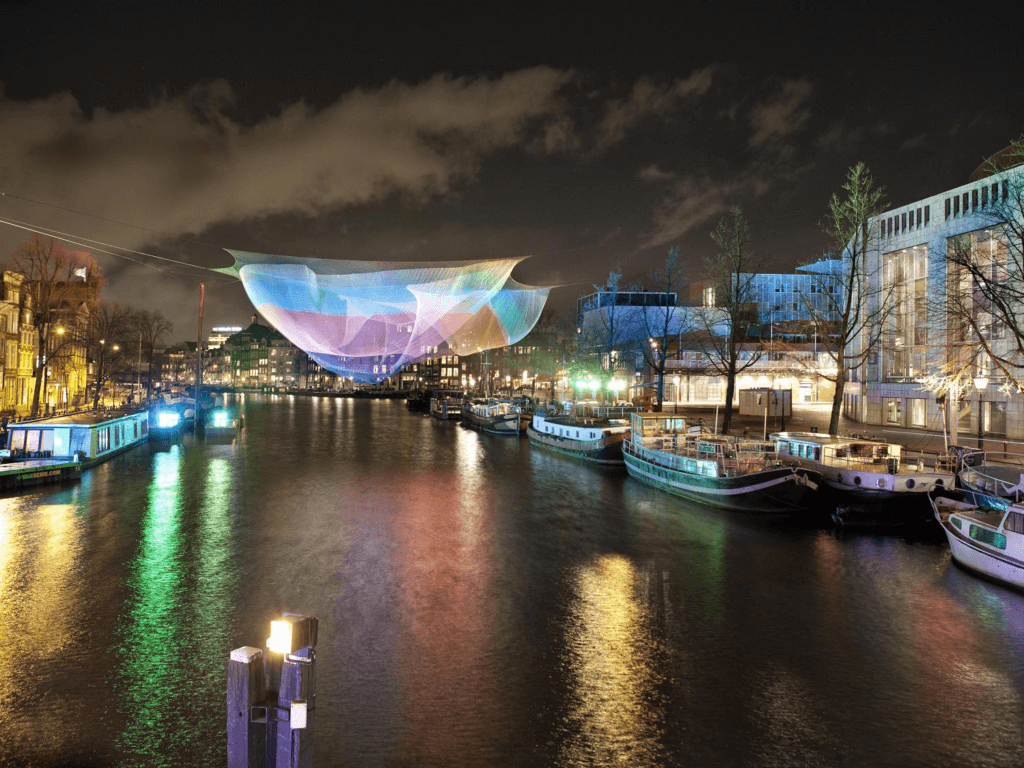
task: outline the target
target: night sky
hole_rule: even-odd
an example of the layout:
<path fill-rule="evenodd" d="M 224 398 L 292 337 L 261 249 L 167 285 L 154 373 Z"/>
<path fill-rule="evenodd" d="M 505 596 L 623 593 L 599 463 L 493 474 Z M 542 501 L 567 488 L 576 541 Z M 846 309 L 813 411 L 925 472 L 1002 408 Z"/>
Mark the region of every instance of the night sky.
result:
<path fill-rule="evenodd" d="M 740 204 L 751 222 L 754 249 L 770 271 L 788 271 L 830 249 L 819 225 L 850 164 L 864 160 L 895 206 L 965 183 L 975 166 L 1024 132 L 1020 35 L 1007 20 L 929 4 L 902 11 L 869 3 L 836 8 L 811 4 L 474 4 L 470 5 L 294 4 L 5 4 L 0 7 L 0 192 L 0 216 L 204 266 L 227 266 L 225 247 L 291 255 L 386 261 L 488 258 L 533 254 L 513 275 L 526 284 L 567 284 L 551 294 L 552 308 L 562 309 L 617 267 L 629 282 L 660 265 L 669 246 L 677 244 L 695 280 L 712 246 L 708 233 L 730 205 Z M 108 281 L 104 298 L 162 311 L 175 325 L 172 341 L 195 337 L 199 279 L 208 279 L 205 324 L 247 324 L 253 310 L 240 286 L 217 275 L 133 255 L 157 269 L 96 252 Z M 2 226 L 0 253 L 9 254 L 28 233 Z"/>

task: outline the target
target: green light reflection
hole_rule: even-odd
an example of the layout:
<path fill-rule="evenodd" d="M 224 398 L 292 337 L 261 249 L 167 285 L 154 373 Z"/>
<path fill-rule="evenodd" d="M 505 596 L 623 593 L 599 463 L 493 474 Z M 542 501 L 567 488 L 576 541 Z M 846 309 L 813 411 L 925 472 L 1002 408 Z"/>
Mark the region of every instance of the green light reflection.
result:
<path fill-rule="evenodd" d="M 118 745 L 126 754 L 139 760 L 128 765 L 170 765 L 168 756 L 180 740 L 179 724 L 174 722 L 172 701 L 184 694 L 187 681 L 179 659 L 179 644 L 184 633 L 179 608 L 183 590 L 181 523 L 182 507 L 179 484 L 182 453 L 175 445 L 169 452 L 156 454 L 154 458 L 154 476 L 149 488 L 149 503 L 142 522 L 139 552 L 130 567 L 126 605 L 118 624 L 118 652 L 123 662 L 117 673 L 118 701 L 127 721 Z"/>
<path fill-rule="evenodd" d="M 118 743 L 129 766 L 172 766 L 185 736 L 210 754 L 195 755 L 201 764 L 223 764 L 225 744 L 216 734 L 223 730 L 224 663 L 228 650 L 230 622 L 224 619 L 230 612 L 237 577 L 232 568 L 230 509 L 231 472 L 226 459 L 211 459 L 207 469 L 199 518 L 194 521 L 183 498 L 196 483 L 183 476 L 183 453 L 175 446 L 170 452 L 157 454 L 138 554 L 130 566 L 125 607 L 118 624 L 118 653 L 122 662 L 115 676 L 119 707 L 126 716 L 126 725 Z"/>

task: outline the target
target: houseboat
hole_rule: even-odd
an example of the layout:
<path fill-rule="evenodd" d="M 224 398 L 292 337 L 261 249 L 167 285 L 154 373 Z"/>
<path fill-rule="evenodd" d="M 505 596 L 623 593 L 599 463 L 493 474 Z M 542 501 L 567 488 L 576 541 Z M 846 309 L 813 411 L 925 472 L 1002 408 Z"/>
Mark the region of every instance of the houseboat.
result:
<path fill-rule="evenodd" d="M 9 425 L 8 449 L 13 460 L 26 459 L 59 459 L 69 462 L 77 460 L 83 468 L 91 467 L 119 453 L 148 440 L 149 424 L 147 411 L 129 411 L 108 410 L 104 411 L 88 411 Z"/>
<path fill-rule="evenodd" d="M 462 417 L 462 424 L 492 434 L 518 436 L 525 432 L 526 426 L 520 407 L 512 402 L 503 400 L 484 400 L 471 402 L 463 406 Z"/>
<path fill-rule="evenodd" d="M 837 525 L 889 525 L 927 520 L 931 515 L 926 499 L 930 491 L 954 490 L 956 483 L 956 457 L 949 453 L 927 456 L 922 453 L 911 455 L 898 444 L 867 438 L 823 434 L 808 432 L 780 432 L 769 435 L 775 444 L 780 460 L 819 472 L 828 492 L 828 501 L 836 508 L 832 518 Z"/>
<path fill-rule="evenodd" d="M 463 404 L 463 400 L 461 395 L 453 395 L 437 392 L 432 397 L 430 403 L 430 416 L 443 420 L 457 420 L 462 418 Z"/>
<path fill-rule="evenodd" d="M 999 509 L 988 508 L 964 500 L 928 494 L 934 514 L 947 538 L 953 559 L 966 568 L 1019 589 L 1024 589 L 1024 506 L 1010 503 Z"/>
<path fill-rule="evenodd" d="M 630 434 L 623 447 L 626 468 L 631 476 L 647 484 L 697 502 L 725 509 L 766 514 L 804 513 L 815 508 L 820 477 L 816 471 L 781 463 L 771 442 L 703 434 L 699 426 L 687 430 L 685 419 L 670 413 L 632 413 Z"/>
<path fill-rule="evenodd" d="M 599 464 L 622 466 L 623 462 L 622 444 L 629 430 L 628 414 L 634 409 L 630 408 L 590 405 L 579 405 L 567 416 L 550 416 L 539 413 L 534 414 L 526 431 L 531 444 L 564 455 Z"/>

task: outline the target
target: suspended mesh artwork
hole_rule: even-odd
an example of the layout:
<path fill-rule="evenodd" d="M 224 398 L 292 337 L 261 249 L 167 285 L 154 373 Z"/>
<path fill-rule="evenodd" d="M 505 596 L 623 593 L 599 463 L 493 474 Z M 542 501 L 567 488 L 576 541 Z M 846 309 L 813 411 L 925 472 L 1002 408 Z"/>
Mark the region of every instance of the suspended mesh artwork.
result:
<path fill-rule="evenodd" d="M 229 250 L 235 265 L 217 271 L 239 277 L 256 310 L 281 333 L 326 369 L 361 382 L 374 383 L 385 379 L 406 364 L 450 354 L 466 355 L 516 343 L 533 329 L 551 288 L 525 286 L 510 278 L 512 270 L 523 258 L 462 262 L 390 263 L 298 258 Z"/>

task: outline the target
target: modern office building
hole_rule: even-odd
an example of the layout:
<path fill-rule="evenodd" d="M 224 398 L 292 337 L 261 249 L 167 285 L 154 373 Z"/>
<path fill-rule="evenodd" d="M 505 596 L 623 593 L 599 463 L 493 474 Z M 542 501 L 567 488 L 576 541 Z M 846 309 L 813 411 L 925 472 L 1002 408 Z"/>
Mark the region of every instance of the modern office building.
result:
<path fill-rule="evenodd" d="M 924 428 L 999 438 L 1024 438 L 1024 411 L 1020 394 L 1007 388 L 1004 376 L 980 350 L 977 335 L 946 311 L 953 299 L 972 305 L 979 325 L 992 347 L 1001 353 L 1018 342 L 1002 324 L 985 315 L 985 306 L 969 279 L 953 278 L 955 271 L 947 257 L 955 247 L 969 246 L 1006 279 L 1020 280 L 1020 269 L 1007 271 L 1007 242 L 999 222 L 1024 187 L 1024 165 L 991 173 L 989 163 L 983 164 L 965 185 L 892 209 L 870 220 L 867 268 L 874 285 L 884 286 L 884 300 L 879 304 L 888 308 L 880 343 L 871 346 L 864 367 L 850 371 L 844 395 L 844 413 L 851 418 L 869 424 Z M 1020 256 L 1020 243 L 1015 243 L 1008 252 Z M 859 340 L 862 348 L 868 343 L 866 334 Z M 1024 212 L 1017 204 L 1016 217 Z"/>

